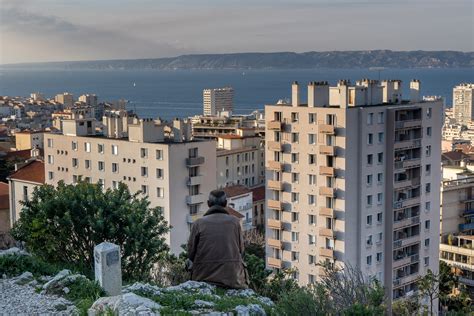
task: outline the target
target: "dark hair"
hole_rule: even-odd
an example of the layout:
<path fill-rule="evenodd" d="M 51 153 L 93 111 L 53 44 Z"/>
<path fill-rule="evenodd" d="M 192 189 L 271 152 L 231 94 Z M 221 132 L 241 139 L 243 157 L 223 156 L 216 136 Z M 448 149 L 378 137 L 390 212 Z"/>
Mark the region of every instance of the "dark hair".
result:
<path fill-rule="evenodd" d="M 208 206 L 210 207 L 218 205 L 219 206 L 225 207 L 227 204 L 227 197 L 225 192 L 221 190 L 214 190 L 210 192 L 208 200 Z"/>

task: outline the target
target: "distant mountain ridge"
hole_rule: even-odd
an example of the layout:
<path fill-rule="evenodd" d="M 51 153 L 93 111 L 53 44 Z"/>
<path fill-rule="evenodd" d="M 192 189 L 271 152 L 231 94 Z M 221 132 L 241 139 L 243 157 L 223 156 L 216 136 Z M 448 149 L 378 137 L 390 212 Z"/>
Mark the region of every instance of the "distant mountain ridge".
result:
<path fill-rule="evenodd" d="M 2 68 L 32 68 L 77 69 L 150 69 L 164 70 L 187 69 L 300 69 L 327 68 L 342 68 L 346 69 L 357 68 L 383 67 L 390 68 L 474 68 L 474 52 L 444 51 L 402 51 L 380 50 L 368 50 L 366 51 L 337 51 L 296 53 L 292 52 L 256 53 L 201 54 L 185 55 L 168 58 L 138 59 L 55 62 L 1 65 Z"/>

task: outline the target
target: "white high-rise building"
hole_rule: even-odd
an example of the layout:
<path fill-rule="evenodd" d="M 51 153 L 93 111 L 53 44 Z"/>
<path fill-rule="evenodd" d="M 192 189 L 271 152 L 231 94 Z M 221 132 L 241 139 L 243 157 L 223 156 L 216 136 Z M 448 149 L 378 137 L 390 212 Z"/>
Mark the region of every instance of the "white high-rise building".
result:
<path fill-rule="evenodd" d="M 203 114 L 209 116 L 213 116 L 223 112 L 227 112 L 231 113 L 233 110 L 233 98 L 234 92 L 233 88 L 229 87 L 223 87 L 225 88 L 205 89 L 203 91 Z"/>
<path fill-rule="evenodd" d="M 453 88 L 453 101 L 454 117 L 460 122 L 465 123 L 469 123 L 474 120 L 474 112 L 473 108 L 474 102 L 474 83 L 463 83 Z"/>
<path fill-rule="evenodd" d="M 63 105 L 65 106 L 63 107 L 69 108 L 73 107 L 74 103 L 74 101 L 73 94 L 66 92 L 65 92 L 61 94 L 57 94 L 55 97 L 55 101 Z"/>
<path fill-rule="evenodd" d="M 364 79 L 351 86 L 348 81 L 340 81 L 336 87 L 329 87 L 328 82 L 311 82 L 308 86 L 308 101 L 305 105 L 300 102 L 298 82 L 292 85 L 292 105 L 283 103 L 265 106 L 266 130 L 266 243 L 267 267 L 275 269 L 296 268 L 295 277 L 302 286 L 315 282 L 323 272 L 318 262 L 327 262 L 341 266 L 345 263 L 358 268 L 366 275 L 375 277 L 382 282 L 390 299 L 395 300 L 417 290 L 416 279 L 429 270 L 438 272 L 439 244 L 441 131 L 443 106 L 441 101 L 419 101 L 419 81 L 411 83 L 411 100 L 401 100 L 401 81 L 395 80 L 381 82 Z"/>
<path fill-rule="evenodd" d="M 98 99 L 97 95 L 93 94 L 84 94 L 86 95 L 81 95 L 78 100 L 81 102 L 85 103 L 87 106 L 96 107 L 98 103 Z"/>

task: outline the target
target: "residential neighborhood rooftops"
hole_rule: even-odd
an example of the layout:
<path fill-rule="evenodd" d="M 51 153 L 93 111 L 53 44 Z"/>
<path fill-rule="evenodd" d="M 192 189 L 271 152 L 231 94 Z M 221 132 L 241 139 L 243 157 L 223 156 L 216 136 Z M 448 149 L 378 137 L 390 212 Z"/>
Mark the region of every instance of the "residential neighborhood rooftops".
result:
<path fill-rule="evenodd" d="M 35 160 L 28 163 L 10 175 L 9 179 L 25 181 L 43 184 L 45 183 L 45 169 L 44 162 L 39 160 Z"/>
<path fill-rule="evenodd" d="M 228 198 L 231 197 L 239 196 L 244 194 L 251 193 L 252 191 L 246 187 L 242 185 L 234 185 L 226 187 L 225 187 L 222 189 L 226 194 Z"/>

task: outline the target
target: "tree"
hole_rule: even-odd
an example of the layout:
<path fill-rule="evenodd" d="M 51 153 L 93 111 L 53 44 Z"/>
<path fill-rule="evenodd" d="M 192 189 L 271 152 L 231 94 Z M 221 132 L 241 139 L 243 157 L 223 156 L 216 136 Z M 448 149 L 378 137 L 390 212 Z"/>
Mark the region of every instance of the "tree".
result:
<path fill-rule="evenodd" d="M 164 256 L 168 251 L 164 236 L 170 229 L 163 216 L 162 211 L 158 208 L 151 208 L 150 203 L 146 197 L 141 197 L 139 193 L 131 194 L 126 185 L 121 183 L 116 190 L 109 189 L 105 190 L 98 184 L 91 184 L 81 180 L 75 185 L 67 185 L 63 182 L 59 183 L 57 187 L 46 185 L 36 188 L 31 199 L 25 202 L 19 221 L 13 226 L 13 236 L 18 240 L 26 242 L 27 249 L 35 255 L 49 262 L 79 266 L 89 269 L 93 269 L 93 248 L 105 240 L 119 245 L 121 249 L 122 270 L 124 278 L 130 280 L 147 279 L 150 275 L 150 271 L 154 263 Z"/>
<path fill-rule="evenodd" d="M 271 270 L 267 270 L 265 267 L 265 261 L 255 255 L 246 253 L 244 257 L 244 260 L 246 264 L 249 277 L 249 287 L 258 293 L 262 293 L 267 285 L 269 275 L 271 274 Z"/>
<path fill-rule="evenodd" d="M 433 273 L 431 269 L 428 269 L 428 272 L 423 276 L 419 278 L 417 282 L 418 290 L 421 296 L 429 298 L 430 308 L 430 315 L 433 315 L 434 311 L 433 312 L 434 306 L 434 301 L 439 298 L 440 292 L 440 275 Z"/>
<path fill-rule="evenodd" d="M 263 260 L 265 260 L 265 238 L 263 234 L 256 230 L 248 230 L 250 231 L 245 231 L 243 232 L 245 252 L 247 254 L 251 254 L 256 256 L 262 259 Z"/>

